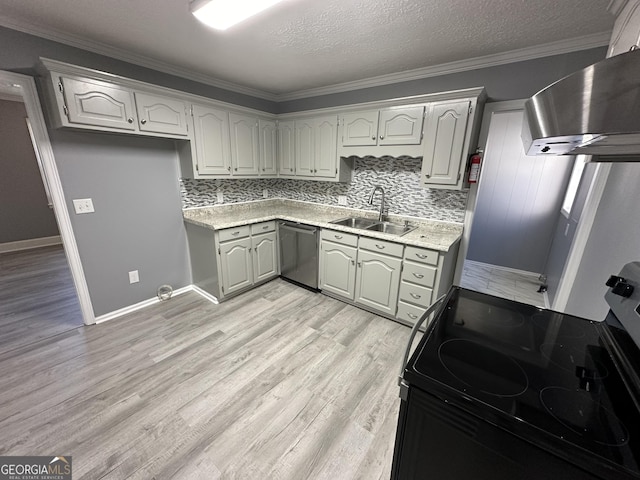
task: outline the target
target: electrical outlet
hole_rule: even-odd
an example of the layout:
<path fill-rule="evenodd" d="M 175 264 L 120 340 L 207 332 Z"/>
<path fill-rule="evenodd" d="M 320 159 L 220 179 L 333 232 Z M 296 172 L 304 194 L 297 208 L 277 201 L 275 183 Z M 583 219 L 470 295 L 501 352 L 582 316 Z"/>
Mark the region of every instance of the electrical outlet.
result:
<path fill-rule="evenodd" d="M 93 204 L 91 198 L 87 198 L 83 199 L 74 199 L 73 201 L 74 209 L 76 214 L 82 214 L 93 213 L 95 212 Z"/>
<path fill-rule="evenodd" d="M 218 191 L 217 194 L 217 203 L 223 203 L 224 197 L 223 198 L 223 193 L 222 191 Z"/>
<path fill-rule="evenodd" d="M 137 283 L 139 282 L 139 274 L 138 270 L 134 270 L 129 272 L 128 271 L 130 284 Z"/>
<path fill-rule="evenodd" d="M 263 189 L 263 198 L 266 198 L 264 199 L 268 198 L 268 191 L 267 189 Z"/>
<path fill-rule="evenodd" d="M 338 205 L 341 205 L 346 206 L 347 204 L 347 197 L 344 195 L 339 195 L 338 198 Z"/>

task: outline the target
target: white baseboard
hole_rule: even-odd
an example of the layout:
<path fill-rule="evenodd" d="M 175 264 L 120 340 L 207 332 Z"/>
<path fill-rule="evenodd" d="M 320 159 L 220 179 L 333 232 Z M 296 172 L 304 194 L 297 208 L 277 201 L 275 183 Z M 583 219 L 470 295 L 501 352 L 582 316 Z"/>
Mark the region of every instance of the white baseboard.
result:
<path fill-rule="evenodd" d="M 539 273 L 510 268 L 508 267 L 501 266 L 470 260 L 466 260 L 464 262 L 474 266 L 487 268 L 513 273 L 519 274 L 537 278 L 541 275 Z"/>
<path fill-rule="evenodd" d="M 108 313 L 100 316 L 96 317 L 96 324 L 102 323 L 117 318 L 153 305 L 158 303 L 162 300 L 156 297 L 151 298 L 137 303 Z M 217 298 L 211 295 L 194 285 L 189 285 L 173 291 L 172 297 L 177 296 L 192 291 L 200 295 L 213 303 L 218 304 Z"/>
<path fill-rule="evenodd" d="M 11 242 L 0 243 L 0 253 L 5 253 L 25 250 L 61 244 L 61 238 L 58 234 L 57 236 L 44 237 Z"/>

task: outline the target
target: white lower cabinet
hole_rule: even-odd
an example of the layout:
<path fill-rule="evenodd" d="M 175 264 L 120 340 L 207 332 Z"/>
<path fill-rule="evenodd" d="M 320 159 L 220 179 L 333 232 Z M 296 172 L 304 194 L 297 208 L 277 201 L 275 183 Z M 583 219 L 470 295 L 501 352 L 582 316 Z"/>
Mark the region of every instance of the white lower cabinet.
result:
<path fill-rule="evenodd" d="M 358 267 L 356 283 L 356 302 L 375 310 L 393 316 L 396 312 L 400 274 L 402 263 L 401 258 L 395 258 L 390 256 L 364 250 L 359 250 L 357 263 Z"/>
<path fill-rule="evenodd" d="M 354 300 L 355 294 L 356 269 L 357 247 L 357 236 L 328 230 L 323 230 L 321 234 L 321 240 L 319 274 L 320 279 L 319 288 L 323 290 L 339 296 L 349 300 Z"/>
<path fill-rule="evenodd" d="M 418 320 L 435 299 L 433 295 L 438 280 L 440 254 L 436 251 L 409 246 L 405 250 L 403 258 L 403 268 L 399 293 L 398 309 L 396 315 L 396 319 L 412 324 Z M 451 283 L 447 282 L 446 289 L 450 287 Z"/>
<path fill-rule="evenodd" d="M 226 229 L 218 231 L 218 249 L 221 292 L 223 297 L 241 291 L 278 275 L 277 236 L 275 229 L 275 222 L 271 221 L 257 224 Z"/>

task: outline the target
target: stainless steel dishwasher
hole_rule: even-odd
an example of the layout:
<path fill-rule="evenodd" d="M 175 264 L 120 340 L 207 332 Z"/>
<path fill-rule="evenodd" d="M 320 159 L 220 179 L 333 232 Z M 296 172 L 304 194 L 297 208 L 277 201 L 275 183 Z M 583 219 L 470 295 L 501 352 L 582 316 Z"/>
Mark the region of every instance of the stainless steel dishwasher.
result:
<path fill-rule="evenodd" d="M 294 222 L 280 221 L 279 226 L 280 250 L 280 264 L 282 277 L 304 286 L 317 290 L 318 286 L 318 228 Z"/>

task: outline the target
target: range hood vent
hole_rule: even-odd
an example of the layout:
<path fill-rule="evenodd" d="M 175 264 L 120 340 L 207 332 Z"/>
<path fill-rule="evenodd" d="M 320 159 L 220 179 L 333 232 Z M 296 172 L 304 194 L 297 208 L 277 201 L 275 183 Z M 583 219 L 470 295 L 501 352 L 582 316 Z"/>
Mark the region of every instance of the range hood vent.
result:
<path fill-rule="evenodd" d="M 525 103 L 522 136 L 524 148 L 528 155 L 594 155 L 592 161 L 640 161 L 640 50 L 636 49 L 604 60 L 559 80 L 536 94 Z"/>

